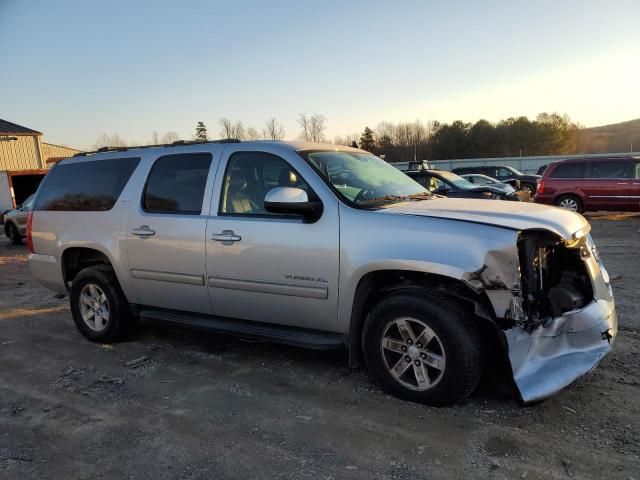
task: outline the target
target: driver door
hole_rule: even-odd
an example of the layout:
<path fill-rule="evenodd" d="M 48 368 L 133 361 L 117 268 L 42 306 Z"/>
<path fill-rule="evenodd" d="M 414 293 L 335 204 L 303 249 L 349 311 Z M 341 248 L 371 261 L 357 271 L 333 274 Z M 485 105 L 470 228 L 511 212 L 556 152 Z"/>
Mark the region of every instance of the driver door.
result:
<path fill-rule="evenodd" d="M 242 144 L 228 146 L 223 155 L 221 173 L 216 180 L 215 192 L 206 232 L 206 265 L 207 283 L 214 312 L 218 316 L 331 331 L 337 331 L 339 252 L 339 222 L 336 198 L 319 197 L 323 204 L 323 215 L 315 223 L 305 223 L 301 217 L 268 213 L 264 207 L 264 195 L 274 187 L 293 187 L 305 190 L 310 197 L 315 194 L 299 171 L 311 171 L 301 158 L 287 158 L 271 153 L 242 151 Z"/>

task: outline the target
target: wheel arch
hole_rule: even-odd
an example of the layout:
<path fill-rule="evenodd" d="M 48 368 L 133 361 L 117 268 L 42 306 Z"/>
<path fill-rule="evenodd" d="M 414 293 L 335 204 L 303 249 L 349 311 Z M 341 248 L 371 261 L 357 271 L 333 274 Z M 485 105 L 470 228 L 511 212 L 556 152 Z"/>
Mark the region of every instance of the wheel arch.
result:
<path fill-rule="evenodd" d="M 113 260 L 108 253 L 99 248 L 92 246 L 71 246 L 64 249 L 60 257 L 63 279 L 68 290 L 70 284 L 78 273 L 85 268 L 98 265 L 105 265 L 110 267 L 114 272 L 117 279 L 117 274 Z"/>
<path fill-rule="evenodd" d="M 361 277 L 356 288 L 352 306 L 349 328 L 349 364 L 351 368 L 355 368 L 363 364 L 362 343 L 362 335 L 368 312 L 381 298 L 403 290 L 412 289 L 421 289 L 451 298 L 460 303 L 467 312 L 478 319 L 483 335 L 487 335 L 492 341 L 496 340 L 503 344 L 503 339 L 495 319 L 495 313 L 491 303 L 485 292 L 477 292 L 459 278 L 431 272 L 399 269 L 370 271 Z"/>

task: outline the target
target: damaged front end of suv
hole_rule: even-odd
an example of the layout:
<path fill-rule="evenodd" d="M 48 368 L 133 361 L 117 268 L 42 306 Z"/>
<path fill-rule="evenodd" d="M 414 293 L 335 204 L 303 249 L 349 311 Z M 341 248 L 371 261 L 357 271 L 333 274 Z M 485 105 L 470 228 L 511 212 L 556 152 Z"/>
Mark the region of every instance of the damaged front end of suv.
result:
<path fill-rule="evenodd" d="M 541 400 L 556 393 L 593 369 L 611 349 L 611 345 L 617 333 L 617 322 L 613 297 L 608 275 L 601 262 L 587 227 L 573 234 L 569 240 L 546 230 L 526 230 L 519 232 L 517 243 L 517 261 L 502 262 L 502 269 L 507 265 L 515 271 L 503 272 L 503 277 L 514 281 L 494 283 L 487 281 L 487 273 L 499 271 L 494 267 L 468 280 L 482 279 L 483 289 L 489 298 L 503 330 L 514 380 L 523 401 L 527 403 Z"/>

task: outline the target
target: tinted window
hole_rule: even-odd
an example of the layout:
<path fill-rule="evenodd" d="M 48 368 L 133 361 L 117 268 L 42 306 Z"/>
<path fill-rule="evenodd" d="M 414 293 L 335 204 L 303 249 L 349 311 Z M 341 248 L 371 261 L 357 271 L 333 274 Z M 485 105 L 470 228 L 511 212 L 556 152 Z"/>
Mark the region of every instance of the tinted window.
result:
<path fill-rule="evenodd" d="M 201 213 L 205 187 L 212 159 L 211 153 L 197 153 L 195 154 L 180 154 L 164 156 L 157 159 L 154 164 L 149 175 L 143 196 L 142 206 L 145 211 L 155 213 L 184 214 L 197 215 Z"/>
<path fill-rule="evenodd" d="M 558 164 L 548 177 L 553 178 L 569 178 L 573 179 L 580 178 L 584 178 L 585 164 L 584 162 L 567 162 Z"/>
<path fill-rule="evenodd" d="M 112 208 L 139 162 L 140 158 L 122 158 L 93 161 L 73 161 L 69 163 L 56 165 L 46 176 L 42 183 L 33 210 L 70 211 L 106 211 Z"/>
<path fill-rule="evenodd" d="M 627 161 L 613 160 L 609 160 L 605 161 L 591 161 L 591 171 L 590 178 L 616 178 L 620 179 L 625 178 L 630 178 L 631 170 L 631 162 Z"/>
<path fill-rule="evenodd" d="M 224 179 L 219 212 L 224 214 L 265 215 L 276 215 L 266 211 L 264 207 L 264 199 L 267 192 L 276 187 L 295 187 L 305 190 L 311 199 L 311 192 L 307 184 L 297 172 L 285 161 L 281 158 L 271 154 L 259 152 L 241 152 L 232 155 L 229 159 Z"/>
<path fill-rule="evenodd" d="M 503 167 L 498 167 L 500 168 L 497 168 L 496 178 L 500 179 L 501 178 L 509 178 L 514 176 L 514 173 L 508 169 Z"/>

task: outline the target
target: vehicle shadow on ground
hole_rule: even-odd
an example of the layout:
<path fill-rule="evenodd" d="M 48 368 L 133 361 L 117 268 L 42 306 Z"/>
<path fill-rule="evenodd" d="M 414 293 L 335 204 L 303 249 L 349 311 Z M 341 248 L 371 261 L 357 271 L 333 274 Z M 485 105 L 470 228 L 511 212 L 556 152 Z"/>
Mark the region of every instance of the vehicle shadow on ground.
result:
<path fill-rule="evenodd" d="M 350 382 L 356 391 L 376 391 L 386 397 L 378 384 L 368 376 L 367 369 L 364 365 L 355 369 L 349 367 L 347 350 L 335 350 L 331 351 L 315 350 L 257 340 L 245 339 L 208 332 L 204 332 L 175 326 L 161 322 L 146 320 L 141 320 L 132 341 L 169 347 L 176 351 L 197 356 L 214 356 L 234 363 L 239 362 L 250 365 L 270 363 L 275 371 L 281 367 L 293 371 L 304 377 L 312 376 L 325 378 L 329 382 L 340 379 Z M 518 405 L 519 401 L 507 364 L 491 355 L 487 362 L 485 373 L 475 392 L 470 396 L 467 402 Z"/>

